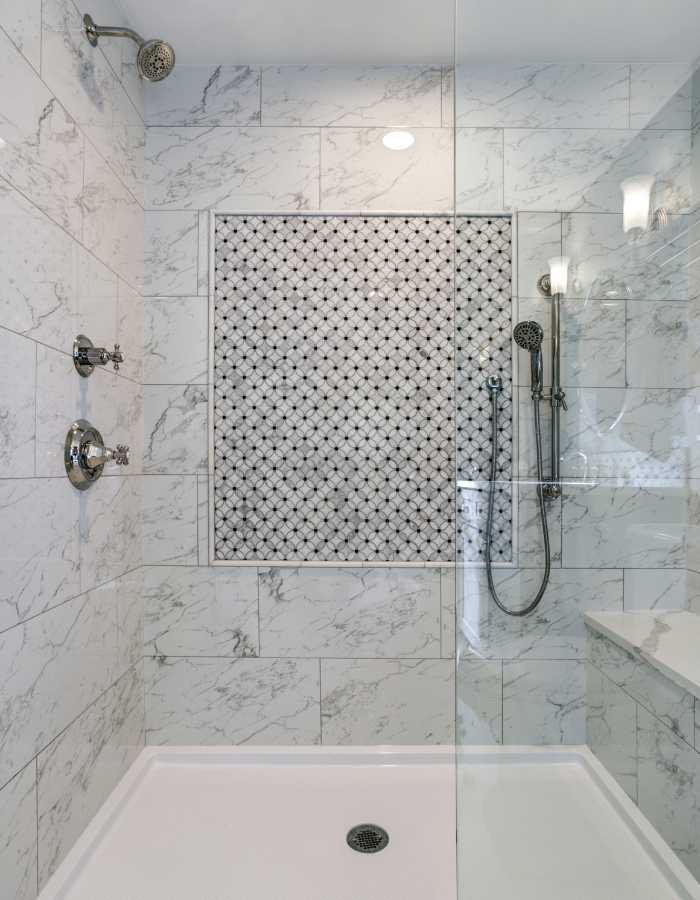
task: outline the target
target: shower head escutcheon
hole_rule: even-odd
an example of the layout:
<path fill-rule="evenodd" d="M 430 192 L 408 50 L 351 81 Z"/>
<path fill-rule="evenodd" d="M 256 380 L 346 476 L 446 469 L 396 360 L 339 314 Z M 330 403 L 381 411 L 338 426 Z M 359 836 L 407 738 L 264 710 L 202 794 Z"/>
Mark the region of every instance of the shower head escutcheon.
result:
<path fill-rule="evenodd" d="M 137 59 L 137 68 L 141 77 L 148 81 L 155 82 L 163 80 L 172 72 L 175 66 L 175 52 L 172 46 L 163 40 L 159 39 L 144 40 L 138 33 L 131 29 L 123 27 L 103 26 L 96 25 L 89 14 L 85 14 L 83 18 L 84 30 L 89 43 L 93 46 L 97 46 L 100 37 L 125 37 L 130 39 L 138 45 Z"/>
<path fill-rule="evenodd" d="M 513 334 L 514 339 L 518 346 L 530 353 L 531 361 L 531 389 L 533 396 L 541 397 L 543 386 L 543 369 L 542 344 L 544 336 L 542 327 L 536 321 L 529 320 L 518 323 L 515 327 Z"/>

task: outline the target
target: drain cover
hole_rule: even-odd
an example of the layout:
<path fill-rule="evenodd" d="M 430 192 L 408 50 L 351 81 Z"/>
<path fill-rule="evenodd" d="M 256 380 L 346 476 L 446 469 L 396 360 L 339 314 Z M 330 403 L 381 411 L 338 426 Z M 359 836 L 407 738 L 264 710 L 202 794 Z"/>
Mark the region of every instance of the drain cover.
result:
<path fill-rule="evenodd" d="M 349 846 L 354 850 L 361 853 L 375 853 L 384 849 L 389 844 L 389 837 L 387 832 L 382 828 L 373 824 L 360 824 L 350 829 L 346 839 Z"/>

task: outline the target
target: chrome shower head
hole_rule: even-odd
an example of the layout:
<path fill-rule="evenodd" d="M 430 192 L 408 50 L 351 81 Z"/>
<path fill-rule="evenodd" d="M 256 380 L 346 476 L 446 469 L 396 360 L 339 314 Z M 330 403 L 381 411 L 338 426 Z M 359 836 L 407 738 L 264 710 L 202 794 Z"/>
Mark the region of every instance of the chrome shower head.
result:
<path fill-rule="evenodd" d="M 97 46 L 100 37 L 125 37 L 130 39 L 138 45 L 137 61 L 137 68 L 142 78 L 152 82 L 156 82 L 164 79 L 172 72 L 175 66 L 175 52 L 171 45 L 160 39 L 154 39 L 146 41 L 136 32 L 131 29 L 123 27 L 101 26 L 96 25 L 89 14 L 84 14 L 83 21 L 85 33 L 89 42 L 93 46 Z"/>
<path fill-rule="evenodd" d="M 544 336 L 542 327 L 537 322 L 530 320 L 518 323 L 515 327 L 513 334 L 514 340 L 521 348 L 531 352 L 535 352 L 540 351 Z"/>

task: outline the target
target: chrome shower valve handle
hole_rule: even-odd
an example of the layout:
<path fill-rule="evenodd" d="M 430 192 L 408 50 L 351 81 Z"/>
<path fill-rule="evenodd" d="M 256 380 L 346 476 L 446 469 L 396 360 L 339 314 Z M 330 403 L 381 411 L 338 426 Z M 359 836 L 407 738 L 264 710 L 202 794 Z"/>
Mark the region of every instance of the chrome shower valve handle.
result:
<path fill-rule="evenodd" d="M 75 368 L 82 377 L 88 377 L 94 370 L 96 366 L 104 366 L 111 362 L 115 372 L 119 370 L 120 364 L 124 362 L 124 356 L 119 344 L 115 343 L 113 352 L 103 348 L 94 346 L 92 342 L 86 335 L 81 334 L 76 337 L 73 347 L 73 357 Z"/>
<path fill-rule="evenodd" d="M 129 447 L 120 443 L 113 449 L 106 447 L 100 432 L 85 420 L 78 420 L 70 427 L 66 438 L 64 456 L 66 472 L 72 484 L 79 490 L 87 490 L 102 474 L 106 464 L 111 463 L 120 466 L 127 466 L 129 462 Z"/>

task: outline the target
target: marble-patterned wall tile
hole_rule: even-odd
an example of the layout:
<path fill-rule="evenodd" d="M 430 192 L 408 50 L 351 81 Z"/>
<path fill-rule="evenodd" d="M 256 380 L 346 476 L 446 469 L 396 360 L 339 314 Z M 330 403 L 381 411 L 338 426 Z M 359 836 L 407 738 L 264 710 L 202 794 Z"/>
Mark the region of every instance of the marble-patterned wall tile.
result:
<path fill-rule="evenodd" d="M 673 212 L 686 212 L 691 204 L 689 174 L 690 142 L 687 131 L 654 131 L 637 133 L 615 129 L 507 129 L 505 133 L 504 162 L 505 175 L 504 200 L 506 208 L 533 210 L 621 212 L 623 203 L 619 183 L 632 172 L 643 171 L 656 176 L 655 196 L 658 204 Z"/>
<path fill-rule="evenodd" d="M 81 201 L 84 138 L 76 123 L 45 86 L 37 74 L 4 34 L 0 31 L 0 83 L 13 87 L 3 92 L 3 144 L 0 156 L 0 174 L 19 190 L 41 210 L 76 238 L 81 236 Z"/>
<path fill-rule="evenodd" d="M 544 566 L 544 556 L 542 528 L 536 482 L 519 481 L 518 486 L 517 531 L 517 562 L 521 568 L 536 568 Z M 545 508 L 549 532 L 552 567 L 562 567 L 562 507 L 560 499 L 545 503 Z"/>
<path fill-rule="evenodd" d="M 685 569 L 628 569 L 624 569 L 624 611 L 631 611 L 657 609 L 686 609 L 689 604 L 689 592 L 688 575 Z"/>
<path fill-rule="evenodd" d="M 117 76 L 139 115 L 140 120 L 144 118 L 145 92 L 146 81 L 140 76 L 136 63 L 136 56 L 132 42 L 125 40 L 109 40 L 100 42 L 99 46 Z M 120 0 L 92 0 L 91 5 L 93 19 L 99 23 L 108 22 L 113 25 L 130 27 L 132 23 L 123 12 Z"/>
<path fill-rule="evenodd" d="M 517 262 L 516 296 L 523 298 L 534 298 L 540 307 L 548 310 L 549 306 L 544 301 L 538 291 L 537 284 L 540 277 L 549 272 L 548 262 L 550 258 L 562 255 L 562 216 L 558 213 L 541 213 L 517 212 L 515 220 L 515 230 Z"/>
<path fill-rule="evenodd" d="M 686 491 L 682 483 L 671 483 L 667 486 L 652 484 L 641 486 L 619 486 L 614 483 L 601 482 L 597 484 L 566 484 L 563 501 L 563 565 L 573 567 L 597 567 L 618 568 L 646 566 L 654 568 L 678 568 L 684 563 L 686 542 Z"/>
<path fill-rule="evenodd" d="M 117 298 L 117 277 L 91 254 L 5 182 L 0 182 L 0 221 L 4 238 L 0 245 L 0 267 L 6 275 L 0 300 L 0 323 L 10 329 L 66 352 L 70 351 L 75 336 L 82 331 L 95 335 L 114 323 Z"/>
<path fill-rule="evenodd" d="M 631 65 L 630 86 L 630 127 L 637 129 L 649 128 L 658 129 L 689 129 L 691 125 L 691 73 L 687 65 L 651 63 L 635 63 Z"/>
<path fill-rule="evenodd" d="M 694 728 L 694 706 L 693 697 L 642 660 L 598 634 L 589 632 L 587 653 L 589 661 L 603 674 L 669 727 L 675 733 L 692 745 Z"/>
<path fill-rule="evenodd" d="M 85 153 L 85 167 L 84 186 L 81 203 L 83 212 L 83 242 L 99 259 L 106 263 L 130 285 L 137 290 L 143 276 L 143 212 L 141 206 L 119 181 L 105 162 L 89 145 Z"/>
<path fill-rule="evenodd" d="M 271 745 L 318 744 L 320 739 L 319 690 L 319 665 L 317 660 L 299 660 L 183 658 L 156 657 L 146 659 L 146 740 L 148 744 L 210 745 L 215 744 L 252 744 Z"/>
<path fill-rule="evenodd" d="M 579 388 L 566 393 L 568 408 L 563 418 L 561 458 L 563 476 L 583 479 L 620 477 L 634 483 L 650 479 L 684 478 L 688 471 L 688 438 L 686 434 L 686 423 L 693 402 L 687 391 L 622 388 L 598 388 Z"/>
<path fill-rule="evenodd" d="M 442 112 L 441 123 L 442 127 L 454 127 L 454 105 L 455 101 L 454 92 L 454 75 L 455 69 L 451 66 L 443 66 L 442 71 Z"/>
<path fill-rule="evenodd" d="M 496 607 L 489 594 L 485 573 L 481 570 L 467 569 L 460 573 L 464 581 L 463 593 L 468 599 L 469 641 L 465 637 L 463 654 L 479 658 L 504 659 L 584 659 L 586 647 L 586 630 L 582 614 L 587 610 L 623 611 L 623 578 L 620 570 L 584 569 L 559 569 L 553 568 L 547 591 L 535 615 L 521 618 L 507 616 Z M 495 584 L 500 598 L 508 607 L 516 610 L 526 605 L 540 586 L 543 573 L 541 569 L 501 569 L 494 573 Z"/>
<path fill-rule="evenodd" d="M 148 475 L 143 477 L 143 561 L 145 565 L 162 564 L 197 565 L 197 476 Z"/>
<path fill-rule="evenodd" d="M 212 224 L 213 216 L 209 211 L 198 211 L 198 274 L 197 295 L 209 297 L 209 281 L 211 257 L 210 250 L 210 233 Z"/>
<path fill-rule="evenodd" d="M 360 660 L 329 659 L 321 661 L 321 703 L 323 743 L 332 745 L 347 744 L 365 745 L 384 744 L 451 744 L 454 740 L 454 713 L 455 707 L 454 662 L 450 660 Z"/>
<path fill-rule="evenodd" d="M 440 569 L 441 622 L 441 658 L 455 659 L 456 647 L 456 610 L 458 606 L 456 571 L 455 567 L 447 568 Z"/>
<path fill-rule="evenodd" d="M 439 569 L 377 568 L 273 568 L 260 570 L 260 616 L 261 652 L 267 657 L 406 657 L 427 658 L 440 656 L 440 573 Z"/>
<path fill-rule="evenodd" d="M 689 386 L 688 330 L 689 304 L 684 302 L 667 302 L 630 302 L 627 306 L 627 383 L 632 387 L 681 388 Z"/>
<path fill-rule="evenodd" d="M 179 656 L 245 657 L 259 656 L 258 628 L 258 573 L 255 567 L 226 568 L 173 566 L 169 567 L 146 567 L 144 583 L 145 616 L 144 633 L 145 652 L 152 655 Z"/>
<path fill-rule="evenodd" d="M 145 321 L 145 345 L 144 380 L 146 384 L 206 384 L 208 375 L 208 303 L 200 297 L 147 300 L 144 305 Z"/>
<path fill-rule="evenodd" d="M 256 67 L 228 65 L 207 66 L 203 65 L 178 65 L 165 81 L 145 86 L 145 123 L 150 126 L 206 126 L 256 125 L 260 123 L 260 106 L 261 98 L 260 69 Z"/>
<path fill-rule="evenodd" d="M 422 127 L 439 127 L 441 123 L 441 68 L 425 66 L 312 66 L 264 67 L 262 79 L 262 121 L 264 125 L 382 127 L 401 126 Z"/>
<path fill-rule="evenodd" d="M 11 477 L 24 477 L 34 475 L 35 429 L 36 344 L 5 329 L 0 329 L 0 381 L 9 401 L 0 416 L 0 465 L 4 474 Z"/>
<path fill-rule="evenodd" d="M 317 129 L 206 127 L 156 127 L 146 129 L 146 205 L 149 209 L 172 210 L 199 210 L 226 207 L 231 210 L 256 210 L 279 209 L 301 210 L 318 209 L 319 151 L 319 133 Z"/>
<path fill-rule="evenodd" d="M 138 200 L 142 200 L 143 170 L 143 122 L 103 51 L 111 42 L 100 42 L 100 47 L 92 47 L 85 37 L 82 14 L 71 0 L 53 0 L 44 4 L 41 71 L 43 80 L 85 132 L 88 138 L 122 183 Z"/>
<path fill-rule="evenodd" d="M 327 210 L 409 210 L 446 211 L 452 208 L 452 137 L 449 129 L 421 128 L 413 131 L 416 141 L 412 148 L 400 152 L 388 149 L 382 145 L 383 129 L 328 128 L 322 131 L 321 168 L 321 207 Z"/>
<path fill-rule="evenodd" d="M 142 478 L 103 476 L 93 488 L 80 497 L 80 570 L 82 590 L 87 590 L 95 586 L 109 582 L 123 573 L 137 568 L 142 562 L 142 523 L 141 518 Z"/>
<path fill-rule="evenodd" d="M 38 756 L 38 832 L 39 884 L 43 886 L 124 774 L 144 745 L 143 684 L 142 663 L 124 675 Z"/>
<path fill-rule="evenodd" d="M 6 479 L 0 481 L 0 605 L 0 630 L 4 630 L 44 610 L 80 593 L 79 559 L 78 502 L 76 493 L 64 476 L 59 479 Z"/>
<path fill-rule="evenodd" d="M 40 68 L 41 58 L 41 34 L 42 0 L 4 0 L 2 7 L 2 25 L 3 29 L 18 49 L 38 73 Z"/>
<path fill-rule="evenodd" d="M 209 505 L 210 485 L 211 479 L 209 475 L 197 475 L 197 539 L 198 543 L 197 550 L 198 566 L 208 566 L 210 561 L 209 554 Z"/>
<path fill-rule="evenodd" d="M 491 660 L 467 659 L 461 658 L 456 668 L 457 688 L 457 732 L 456 739 L 458 745 L 482 745 L 501 744 L 503 739 L 502 705 L 503 685 L 501 660 Z"/>
<path fill-rule="evenodd" d="M 12 776 L 55 737 L 114 681 L 117 655 L 116 616 L 112 597 L 107 593 L 85 594 L 0 634 L 0 718 L 4 724 L 0 739 L 0 784 Z"/>
<path fill-rule="evenodd" d="M 144 471 L 148 473 L 177 474 L 189 474 L 207 471 L 207 413 L 208 393 L 205 385 L 145 385 L 144 390 Z"/>
<path fill-rule="evenodd" d="M 144 305 L 141 296 L 123 280 L 119 278 L 118 287 L 117 316 L 117 325 L 116 338 L 124 355 L 124 360 L 119 369 L 121 375 L 131 379 L 140 384 L 143 380 L 144 318 Z"/>
<path fill-rule="evenodd" d="M 0 789 L 0 882 L 7 900 L 35 900 L 37 893 L 37 861 L 36 764 L 34 760 Z"/>
<path fill-rule="evenodd" d="M 196 213 L 175 211 L 146 211 L 145 216 L 145 243 L 143 295 L 148 296 L 194 296 L 197 292 L 198 217 Z"/>
<path fill-rule="evenodd" d="M 116 578 L 117 640 L 117 673 L 124 672 L 141 661 L 144 654 L 143 644 L 144 632 L 144 567 L 140 567 Z"/>
<path fill-rule="evenodd" d="M 494 64 L 461 65 L 457 67 L 456 90 L 457 124 L 461 126 L 517 128 L 628 128 L 629 67 L 622 64 L 576 64 L 514 65 Z"/>
<path fill-rule="evenodd" d="M 539 660 L 507 661 L 503 661 L 503 744 L 579 744 L 585 742 L 585 665 L 584 661 L 562 660 L 549 661 Z"/>
<path fill-rule="evenodd" d="M 676 737 L 657 719 L 640 707 L 638 713 L 638 801 L 641 811 L 654 825 L 695 877 L 700 878 L 700 790 L 700 755 Z"/>
<path fill-rule="evenodd" d="M 503 206 L 503 131 L 495 128 L 462 128 L 456 129 L 456 208 L 458 213 L 499 212 Z"/>
<path fill-rule="evenodd" d="M 595 666 L 586 664 L 586 740 L 587 744 L 634 802 L 637 798 L 637 746 L 636 742 L 637 706 L 634 700 L 615 684 L 599 672 Z"/>
<path fill-rule="evenodd" d="M 651 229 L 642 234 L 624 234 L 622 215 L 607 213 L 574 213 L 563 216 L 563 253 L 570 258 L 570 284 L 566 299 L 597 300 L 610 300 L 615 299 L 681 301 L 688 296 L 689 226 L 688 216 L 670 216 L 666 227 L 660 231 Z"/>

